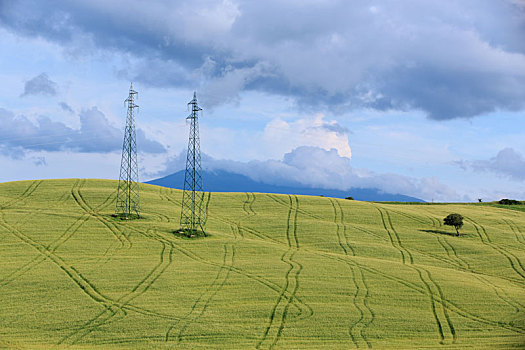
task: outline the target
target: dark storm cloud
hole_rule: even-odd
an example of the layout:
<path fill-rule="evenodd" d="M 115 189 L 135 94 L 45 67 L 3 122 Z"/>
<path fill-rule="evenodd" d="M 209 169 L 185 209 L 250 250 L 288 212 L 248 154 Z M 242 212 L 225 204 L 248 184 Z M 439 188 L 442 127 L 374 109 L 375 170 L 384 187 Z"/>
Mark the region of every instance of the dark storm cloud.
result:
<path fill-rule="evenodd" d="M 458 165 L 465 169 L 470 168 L 477 171 L 487 171 L 519 181 L 525 181 L 525 157 L 521 154 L 512 148 L 505 148 L 498 152 L 496 156 L 487 160 L 465 161 L 459 162 Z"/>
<path fill-rule="evenodd" d="M 25 82 L 24 91 L 21 96 L 36 95 L 42 95 L 55 96 L 57 93 L 57 84 L 51 80 L 46 73 L 43 73 Z"/>
<path fill-rule="evenodd" d="M 69 150 L 83 152 L 106 153 L 120 150 L 122 146 L 123 131 L 111 125 L 105 115 L 95 107 L 81 111 L 80 116 L 80 129 L 73 129 L 60 122 L 53 121 L 48 117 L 42 116 L 37 119 L 35 123 L 24 116 L 17 116 L 13 113 L 4 109 L 0 108 L 0 151 L 14 158 L 19 158 L 27 151 L 45 151 L 52 152 Z M 143 130 L 137 129 L 137 142 L 139 151 L 149 153 L 161 153 L 166 151 L 164 147 L 156 141 L 147 138 Z"/>
<path fill-rule="evenodd" d="M 22 35 L 40 36 L 61 44 L 65 47 L 90 51 L 89 47 L 130 54 L 137 60 L 119 70 L 122 76 L 156 86 L 201 86 L 203 103 L 210 107 L 221 103 L 236 101 L 241 90 L 255 90 L 294 97 L 301 108 L 342 112 L 357 108 L 422 110 L 431 118 L 440 120 L 476 116 L 498 110 L 522 110 L 525 106 L 525 8 L 520 0 L 497 1 L 475 0 L 444 2 L 413 0 L 389 0 L 374 4 L 369 1 L 237 1 L 233 0 L 163 1 L 148 2 L 146 7 L 142 1 L 38 1 L 0 2 L 0 25 Z"/>

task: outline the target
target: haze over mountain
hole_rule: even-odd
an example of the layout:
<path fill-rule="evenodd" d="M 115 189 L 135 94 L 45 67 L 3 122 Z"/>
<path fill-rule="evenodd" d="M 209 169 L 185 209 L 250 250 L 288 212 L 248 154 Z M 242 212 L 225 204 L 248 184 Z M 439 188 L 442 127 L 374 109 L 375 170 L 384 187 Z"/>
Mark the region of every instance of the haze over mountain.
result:
<path fill-rule="evenodd" d="M 288 194 L 311 195 L 318 196 L 322 195 L 327 197 L 344 198 L 351 196 L 356 200 L 371 201 L 389 201 L 412 202 L 425 202 L 421 199 L 400 194 L 396 194 L 386 193 L 374 188 L 352 188 L 346 191 L 334 189 L 315 188 L 307 187 L 298 183 L 286 186 L 274 185 L 255 181 L 246 176 L 222 170 L 213 170 L 211 171 L 203 171 L 203 178 L 205 190 L 212 192 L 254 192 L 269 193 Z M 181 170 L 173 174 L 146 182 L 146 183 L 156 185 L 172 188 L 183 189 L 185 171 Z"/>

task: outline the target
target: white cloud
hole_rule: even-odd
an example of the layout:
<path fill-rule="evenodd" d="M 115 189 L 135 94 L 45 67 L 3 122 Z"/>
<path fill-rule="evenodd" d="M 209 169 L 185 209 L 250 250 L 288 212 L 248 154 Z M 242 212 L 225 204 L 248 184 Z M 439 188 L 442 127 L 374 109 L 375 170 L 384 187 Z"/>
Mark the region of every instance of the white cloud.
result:
<path fill-rule="evenodd" d="M 499 175 L 504 176 L 516 181 L 525 181 L 525 157 L 521 154 L 512 148 L 507 147 L 499 151 L 496 156 L 487 160 L 461 161 L 457 162 L 458 165 L 465 169 L 470 168 L 477 171 L 488 171 Z"/>
<path fill-rule="evenodd" d="M 334 120 L 326 121 L 323 114 L 318 114 L 311 118 L 304 118 L 289 122 L 281 119 L 275 119 L 266 125 L 262 138 L 263 142 L 270 147 L 273 145 L 278 145 L 281 152 L 288 152 L 300 146 L 313 146 L 328 150 L 335 149 L 339 156 L 349 158 L 352 156 L 348 138 L 348 130 L 341 126 Z"/>
<path fill-rule="evenodd" d="M 105 115 L 96 107 L 81 110 L 79 115 L 80 123 L 80 129 L 73 129 L 61 122 L 53 120 L 46 116 L 39 116 L 35 124 L 23 115 L 17 115 L 7 110 L 0 108 L 0 149 L 4 154 L 8 154 L 14 157 L 19 157 L 26 152 L 44 151 L 51 152 L 71 151 L 93 153 L 106 153 L 121 150 L 123 135 L 122 131 L 111 124 Z M 143 130 L 137 129 L 136 134 L 139 151 L 150 153 L 161 153 L 167 150 L 157 141 L 146 138 Z"/>
<path fill-rule="evenodd" d="M 327 150 L 318 147 L 308 146 L 301 146 L 285 154 L 281 160 L 271 160 L 242 162 L 229 160 L 220 160 L 204 155 L 202 162 L 203 167 L 208 170 L 222 170 L 247 176 L 256 181 L 269 184 L 285 186 L 298 186 L 345 190 L 352 188 L 375 188 L 387 193 L 408 195 L 426 200 L 446 201 L 465 200 L 455 192 L 435 178 L 423 178 L 419 179 L 396 174 L 378 174 L 371 171 L 360 169 L 355 169 L 351 166 L 349 158 L 339 155 L 335 149 Z M 164 176 L 184 168 L 185 152 L 169 159 L 166 163 L 166 167 L 164 171 L 157 173 L 157 177 Z"/>

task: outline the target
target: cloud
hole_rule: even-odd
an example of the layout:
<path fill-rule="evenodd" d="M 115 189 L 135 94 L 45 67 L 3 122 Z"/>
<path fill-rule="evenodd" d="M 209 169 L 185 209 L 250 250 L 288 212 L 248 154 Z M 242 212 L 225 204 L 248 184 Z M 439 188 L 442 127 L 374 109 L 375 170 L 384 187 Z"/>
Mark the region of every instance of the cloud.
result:
<path fill-rule="evenodd" d="M 49 152 L 70 151 L 93 153 L 107 153 L 121 150 L 123 134 L 121 130 L 111 125 L 105 115 L 95 107 L 81 111 L 79 115 L 80 123 L 80 129 L 74 129 L 61 122 L 56 122 L 45 116 L 39 116 L 35 123 L 24 116 L 18 116 L 7 110 L 0 108 L 0 150 L 14 158 L 20 157 L 27 151 L 45 151 Z M 161 153 L 167 151 L 159 142 L 147 138 L 143 130 L 137 129 L 137 143 L 139 151 L 149 153 Z"/>
<path fill-rule="evenodd" d="M 461 199 L 459 195 L 447 186 L 441 183 L 435 178 L 424 178 L 418 179 L 396 174 L 379 174 L 363 169 L 352 168 L 349 158 L 340 156 L 336 149 L 326 150 L 319 147 L 303 146 L 295 149 L 288 153 L 280 160 L 272 160 L 243 162 L 228 160 L 218 160 L 203 154 L 202 165 L 206 170 L 223 170 L 244 175 L 256 181 L 269 184 L 278 185 L 301 186 L 332 189 L 347 190 L 351 188 L 375 188 L 389 193 L 409 195 L 427 200 L 437 200 L 448 201 Z M 155 175 L 159 177 L 184 169 L 186 152 L 181 153 L 167 160 L 165 170 Z"/>
<path fill-rule="evenodd" d="M 57 93 L 57 84 L 49 79 L 48 75 L 45 73 L 41 73 L 41 74 L 25 82 L 24 91 L 21 96 L 36 95 L 42 95 L 55 96 Z"/>
<path fill-rule="evenodd" d="M 344 112 L 358 108 L 410 110 L 422 110 L 431 118 L 438 120 L 476 116 L 499 110 L 519 111 L 525 109 L 525 8 L 522 1 L 469 0 L 452 2 L 439 2 L 428 0 L 391 0 L 372 5 L 368 0 L 346 1 L 291 1 L 270 0 L 262 2 L 238 0 L 152 1 L 145 7 L 142 1 L 45 1 L 23 0 L 14 2 L 2 2 L 0 6 L 0 25 L 20 35 L 39 37 L 58 43 L 71 52 L 89 46 L 86 55 L 102 51 L 133 57 L 118 70 L 127 77 L 150 85 L 200 87 L 203 105 L 209 106 L 238 101 L 240 91 L 253 90 L 291 97 L 302 108 L 320 111 Z M 136 22 L 136 12 L 141 14 L 141 20 Z"/>
<path fill-rule="evenodd" d="M 280 151 L 289 151 L 301 146 L 313 146 L 328 150 L 334 149 L 342 157 L 351 158 L 352 154 L 348 139 L 349 130 L 339 124 L 335 120 L 329 121 L 325 120 L 324 114 L 318 114 L 312 118 L 303 118 L 290 122 L 279 119 L 275 119 L 268 123 L 265 128 L 262 137 L 262 142 L 270 147 L 273 145 L 278 145 Z"/>
<path fill-rule="evenodd" d="M 63 110 L 72 114 L 74 113 L 74 111 L 72 107 L 71 106 L 64 102 L 60 102 L 59 105 L 61 108 Z"/>
<path fill-rule="evenodd" d="M 494 173 L 518 181 L 525 181 L 525 157 L 521 154 L 512 148 L 504 148 L 498 152 L 496 156 L 487 160 L 463 161 L 458 162 L 457 164 L 464 169 L 470 168 L 476 171 L 485 171 Z"/>

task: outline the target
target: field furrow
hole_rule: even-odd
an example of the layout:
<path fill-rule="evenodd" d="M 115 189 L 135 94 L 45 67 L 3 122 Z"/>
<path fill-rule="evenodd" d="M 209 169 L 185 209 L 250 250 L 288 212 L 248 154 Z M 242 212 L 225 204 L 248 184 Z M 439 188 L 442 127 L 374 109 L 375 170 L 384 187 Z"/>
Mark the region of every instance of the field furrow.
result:
<path fill-rule="evenodd" d="M 525 336 L 525 212 L 486 203 L 424 204 L 380 203 L 307 196 L 249 193 L 205 193 L 203 205 L 208 236 L 190 238 L 177 235 L 183 191 L 141 184 L 142 218 L 133 220 L 113 218 L 117 181 L 75 179 L 14 182 L 0 185 L 0 347 L 41 348 L 89 348 L 118 349 L 127 348 L 236 349 L 259 348 L 292 349 L 367 348 L 390 349 L 434 348 L 523 348 Z M 462 214 L 465 224 L 458 235 L 442 221 L 450 213 Z"/>

